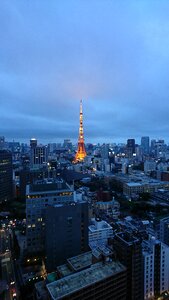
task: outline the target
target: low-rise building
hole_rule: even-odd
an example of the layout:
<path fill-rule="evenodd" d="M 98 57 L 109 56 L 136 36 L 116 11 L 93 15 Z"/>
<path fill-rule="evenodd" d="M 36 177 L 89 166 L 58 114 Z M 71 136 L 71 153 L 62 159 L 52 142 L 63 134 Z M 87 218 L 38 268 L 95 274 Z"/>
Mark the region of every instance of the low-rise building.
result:
<path fill-rule="evenodd" d="M 106 221 L 102 220 L 99 218 L 94 219 L 94 218 L 90 221 L 92 221 L 92 224 L 88 227 L 89 231 L 89 245 L 93 243 L 94 242 L 96 242 L 100 244 L 106 245 L 108 243 L 108 239 L 112 237 L 113 237 L 113 231 L 111 226 Z"/>
<path fill-rule="evenodd" d="M 72 271 L 67 276 L 63 276 L 59 279 L 51 283 L 47 284 L 47 289 L 49 293 L 50 299 L 54 300 L 65 299 L 70 300 L 81 299 L 85 300 L 96 299 L 94 300 L 104 299 L 109 300 L 107 299 L 119 300 L 117 299 L 126 300 L 126 268 L 118 261 L 114 261 L 109 258 L 106 262 L 104 259 L 96 263 L 92 263 L 92 256 L 90 252 L 84 254 L 80 256 L 75 257 L 69 260 L 66 268 Z M 62 272 L 63 267 L 60 268 L 60 275 L 65 273 L 65 265 L 64 267 L 64 272 Z"/>

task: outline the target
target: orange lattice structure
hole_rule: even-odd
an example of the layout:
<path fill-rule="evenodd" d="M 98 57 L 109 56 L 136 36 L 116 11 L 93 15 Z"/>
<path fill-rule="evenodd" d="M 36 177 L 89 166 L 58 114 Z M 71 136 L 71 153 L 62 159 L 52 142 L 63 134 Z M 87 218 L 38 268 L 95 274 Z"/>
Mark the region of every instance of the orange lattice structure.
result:
<path fill-rule="evenodd" d="M 82 103 L 82 99 L 80 102 L 80 119 L 79 134 L 78 143 L 78 147 L 75 157 L 74 162 L 82 162 L 86 156 L 87 155 L 86 152 L 84 143 L 84 139 L 83 124 L 83 120 Z"/>

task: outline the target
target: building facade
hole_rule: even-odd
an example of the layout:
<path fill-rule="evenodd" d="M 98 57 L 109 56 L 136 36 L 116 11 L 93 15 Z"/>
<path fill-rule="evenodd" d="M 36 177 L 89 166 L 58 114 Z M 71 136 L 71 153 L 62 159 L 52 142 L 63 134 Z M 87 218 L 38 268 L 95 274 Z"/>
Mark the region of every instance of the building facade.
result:
<path fill-rule="evenodd" d="M 88 227 L 89 231 L 89 245 L 95 243 L 104 244 L 102 245 L 107 245 L 108 243 L 108 239 L 113 237 L 113 231 L 111 226 L 105 221 L 100 219 L 101 218 L 95 218 L 97 219 L 92 219 L 92 224 Z"/>
<path fill-rule="evenodd" d="M 150 146 L 150 140 L 148 136 L 144 136 L 146 137 L 142 137 L 141 140 L 141 147 L 143 154 L 149 155 L 147 154 L 149 154 Z"/>
<path fill-rule="evenodd" d="M 78 202 L 66 203 L 60 204 L 56 204 L 53 206 L 47 206 L 45 213 L 45 250 L 47 259 L 46 262 L 47 272 L 55 271 L 57 266 L 65 262 L 67 258 L 77 255 L 88 250 L 88 206 L 87 202 L 80 201 Z"/>
<path fill-rule="evenodd" d="M 37 140 L 35 139 L 31 139 L 30 142 L 30 164 L 32 168 L 37 168 L 39 167 L 47 164 L 48 156 L 48 147 L 43 145 L 37 145 Z"/>
<path fill-rule="evenodd" d="M 135 139 L 128 139 L 127 142 L 127 156 L 129 159 L 133 158 L 133 154 L 135 153 Z"/>
<path fill-rule="evenodd" d="M 169 217 L 167 217 L 160 220 L 160 239 L 161 241 L 169 246 Z"/>
<path fill-rule="evenodd" d="M 12 158 L 12 153 L 9 151 L 4 150 L 0 150 L 0 201 L 1 203 L 4 202 L 12 200 L 13 194 L 13 177 Z"/>
<path fill-rule="evenodd" d="M 72 203 L 75 199 L 75 194 L 73 189 L 61 179 L 44 179 L 37 181 L 32 184 L 26 186 L 26 225 L 27 249 L 29 253 L 34 253 L 44 251 L 45 239 L 45 211 L 48 206 L 52 206 L 56 204 L 68 203 Z"/>
<path fill-rule="evenodd" d="M 128 232 L 123 232 L 115 235 L 113 242 L 113 247 L 117 254 L 117 256 L 121 263 L 126 266 L 127 270 L 127 299 L 130 300 L 134 300 L 143 299 L 143 294 L 142 287 L 143 283 L 142 266 L 142 250 L 141 241 Z"/>

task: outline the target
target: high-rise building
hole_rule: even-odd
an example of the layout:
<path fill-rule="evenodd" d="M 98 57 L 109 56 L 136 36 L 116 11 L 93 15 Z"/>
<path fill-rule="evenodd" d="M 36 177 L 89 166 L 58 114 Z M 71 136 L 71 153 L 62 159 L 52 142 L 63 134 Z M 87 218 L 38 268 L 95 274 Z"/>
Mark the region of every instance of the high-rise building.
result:
<path fill-rule="evenodd" d="M 37 140 L 33 138 L 30 141 L 31 155 L 30 159 L 31 165 L 31 167 L 36 168 L 37 168 L 46 164 L 47 163 L 48 155 L 48 150 L 47 146 L 39 145 L 37 145 Z"/>
<path fill-rule="evenodd" d="M 135 153 L 135 139 L 128 139 L 127 142 L 127 154 L 128 158 L 132 158 L 134 153 Z"/>
<path fill-rule="evenodd" d="M 151 145 L 150 149 L 151 147 L 151 152 L 154 153 L 155 153 L 155 149 L 156 141 L 157 140 L 153 139 L 151 141 Z"/>
<path fill-rule="evenodd" d="M 28 252 L 33 253 L 40 252 L 45 250 L 44 245 L 45 247 L 45 212 L 46 208 L 50 205 L 52 206 L 56 204 L 61 204 L 65 202 L 68 203 L 72 203 L 75 198 L 75 193 L 73 189 L 66 183 L 61 179 L 43 179 L 35 182 L 35 183 L 27 185 L 26 190 L 26 226 L 27 248 Z"/>
<path fill-rule="evenodd" d="M 4 136 L 0 136 L 0 150 L 4 149 L 5 147 L 5 137 Z"/>
<path fill-rule="evenodd" d="M 126 266 L 127 270 L 127 299 L 130 300 L 135 300 L 142 299 L 142 284 L 143 280 L 142 271 L 142 249 L 141 242 L 138 238 L 134 237 L 131 233 L 127 232 L 123 232 L 116 234 L 113 241 L 114 241 L 114 250 L 116 251 L 117 255 L 118 258 L 121 263 Z"/>
<path fill-rule="evenodd" d="M 48 146 L 48 151 L 51 155 L 56 149 L 56 143 L 49 143 Z"/>
<path fill-rule="evenodd" d="M 157 297 L 165 291 L 169 289 L 169 274 L 168 269 L 169 271 L 169 247 L 158 240 L 155 239 L 155 237 L 152 237 L 151 240 L 145 241 L 144 240 L 142 244 L 143 250 L 142 248 L 143 260 L 143 270 L 144 278 L 143 289 L 144 295 L 143 299 L 147 300 L 148 299 L 154 299 L 154 296 Z"/>
<path fill-rule="evenodd" d="M 108 159 L 109 155 L 109 144 L 103 144 L 101 147 L 101 158 L 104 159 Z"/>
<path fill-rule="evenodd" d="M 32 184 L 36 181 L 38 180 L 42 180 L 45 178 L 51 177 L 50 174 L 49 170 L 48 170 L 47 166 L 43 168 L 27 168 L 20 170 L 19 175 L 19 183 L 20 197 L 25 200 L 26 194 L 26 187 L 28 184 Z"/>
<path fill-rule="evenodd" d="M 34 148 L 38 147 L 37 146 L 37 139 L 33 138 L 31 138 L 30 141 L 30 145 L 31 149 Z"/>
<path fill-rule="evenodd" d="M 86 152 L 85 148 L 84 139 L 83 124 L 83 120 L 82 103 L 82 99 L 80 102 L 80 119 L 79 134 L 78 143 L 78 147 L 75 158 L 75 162 L 83 161 L 86 156 Z"/>
<path fill-rule="evenodd" d="M 63 145 L 64 148 L 70 150 L 72 150 L 72 146 L 73 148 L 72 143 L 70 139 L 65 139 Z"/>
<path fill-rule="evenodd" d="M 155 154 L 157 158 L 161 158 L 165 157 L 165 153 L 167 149 L 167 145 L 166 145 L 164 140 L 159 140 L 156 142 L 155 149 Z"/>
<path fill-rule="evenodd" d="M 144 136 L 146 137 L 142 137 L 141 140 L 141 147 L 144 155 L 145 154 L 149 154 L 150 140 L 148 136 Z"/>
<path fill-rule="evenodd" d="M 158 296 L 162 293 L 167 290 L 169 290 L 169 271 L 168 273 L 169 267 L 169 247 L 163 243 L 159 242 L 161 241 L 156 240 L 154 243 L 155 254 L 154 269 L 154 292 L 155 296 Z"/>
<path fill-rule="evenodd" d="M 169 246 L 169 217 L 166 217 L 160 220 L 160 239 L 161 241 Z"/>
<path fill-rule="evenodd" d="M 0 150 L 0 200 L 1 204 L 2 202 L 11 200 L 13 195 L 13 178 L 12 159 L 12 153 L 9 151 L 4 150 Z"/>
<path fill-rule="evenodd" d="M 82 201 L 74 202 L 70 203 L 57 204 L 53 206 L 47 206 L 45 214 L 45 239 L 46 241 L 45 246 L 46 258 L 47 256 L 46 265 L 48 272 L 55 271 L 57 266 L 65 262 L 68 258 L 79 254 L 88 250 L 88 206 L 87 202 Z"/>
<path fill-rule="evenodd" d="M 142 246 L 143 267 L 143 298 L 144 300 L 153 299 L 154 295 L 154 270 L 155 250 L 153 245 L 151 241 L 143 241 Z"/>
<path fill-rule="evenodd" d="M 155 161 L 151 160 L 146 160 L 144 163 L 144 172 L 147 173 L 153 171 L 157 170 L 156 169 L 156 165 L 157 165 Z"/>

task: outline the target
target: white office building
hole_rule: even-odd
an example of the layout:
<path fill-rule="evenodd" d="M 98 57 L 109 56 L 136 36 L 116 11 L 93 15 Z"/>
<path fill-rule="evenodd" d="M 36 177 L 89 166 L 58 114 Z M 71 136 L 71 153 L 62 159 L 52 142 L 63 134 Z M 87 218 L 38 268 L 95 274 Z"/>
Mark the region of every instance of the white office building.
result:
<path fill-rule="evenodd" d="M 107 245 L 108 241 L 108 237 L 109 238 L 113 236 L 113 232 L 112 228 L 107 222 L 102 220 L 99 218 L 92 218 L 91 221 L 92 224 L 88 227 L 89 231 L 89 245 L 95 243 L 100 244 Z"/>
<path fill-rule="evenodd" d="M 148 241 L 144 241 L 142 244 L 143 265 L 144 275 L 144 298 L 145 300 L 154 299 L 154 295 L 156 297 L 164 292 L 169 290 L 169 247 L 163 243 L 153 237 Z"/>

